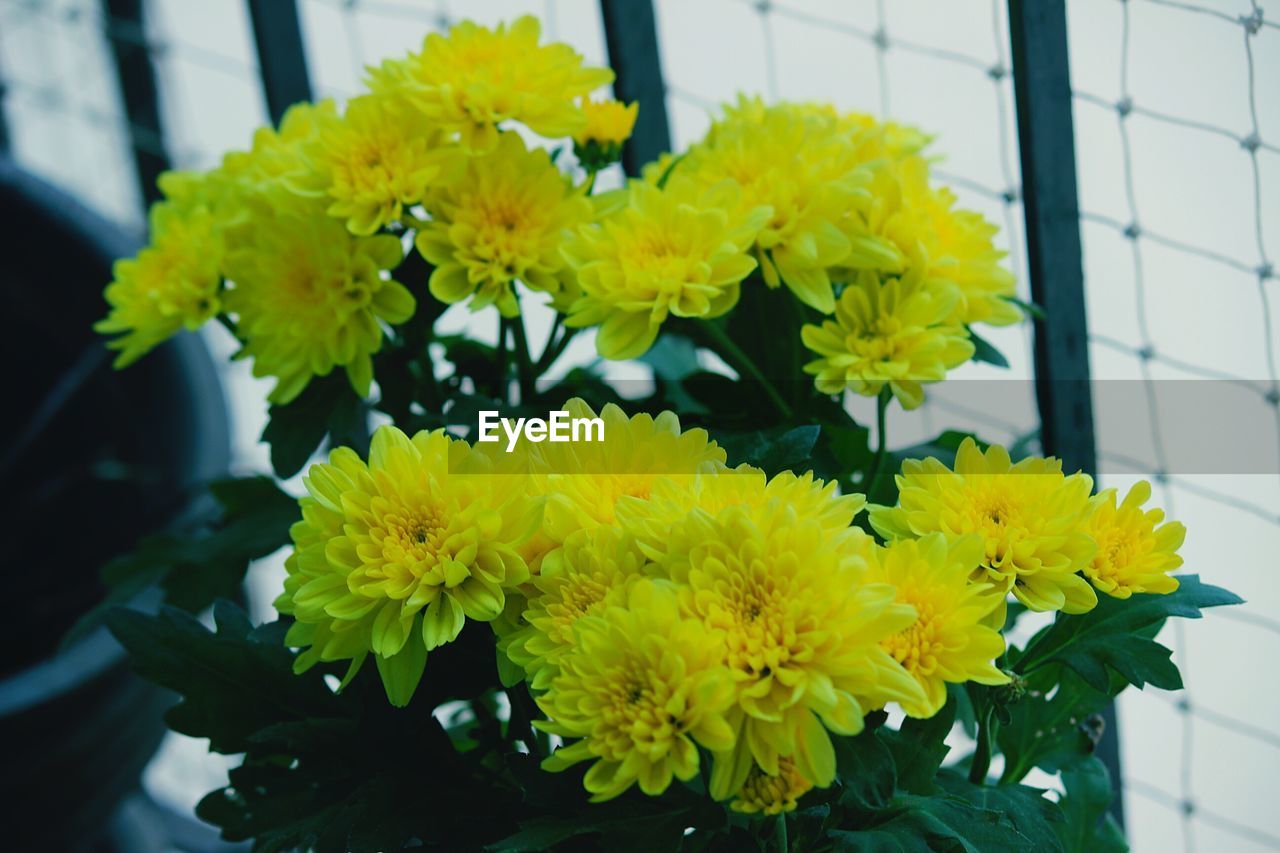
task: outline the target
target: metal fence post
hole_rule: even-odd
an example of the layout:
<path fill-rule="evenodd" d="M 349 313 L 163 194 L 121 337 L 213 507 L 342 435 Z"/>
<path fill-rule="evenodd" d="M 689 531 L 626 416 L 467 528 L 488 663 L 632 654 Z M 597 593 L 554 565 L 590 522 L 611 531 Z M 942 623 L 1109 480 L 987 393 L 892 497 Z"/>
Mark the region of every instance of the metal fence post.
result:
<path fill-rule="evenodd" d="M 1033 300 L 1044 309 L 1048 321 L 1036 321 L 1034 352 L 1037 402 L 1041 418 L 1041 440 L 1045 452 L 1062 458 L 1065 469 L 1097 473 L 1078 200 L 1065 0 L 1008 0 L 1030 282 Z M 1123 827 L 1123 802 L 1117 721 L 1113 702 L 1103 712 L 1105 727 L 1096 751 L 1112 777 L 1115 795 L 1110 812 Z"/>
<path fill-rule="evenodd" d="M 296 0 L 247 0 L 264 94 L 272 124 L 278 125 L 287 108 L 296 103 L 311 100 L 312 94 Z"/>
<path fill-rule="evenodd" d="M 114 60 L 120 90 L 125 110 L 141 196 L 147 207 L 162 197 L 157 184 L 158 175 L 170 168 L 170 158 L 166 147 L 158 101 L 158 91 L 153 63 L 146 35 L 143 0 L 103 0 L 103 10 L 106 20 L 106 32 Z"/>
<path fill-rule="evenodd" d="M 638 175 L 642 167 L 670 149 L 671 142 L 666 105 L 666 93 L 662 75 L 654 6 L 652 0 L 599 0 L 610 63 L 616 74 L 614 87 L 616 98 L 628 102 L 640 101 L 640 109 L 633 135 L 624 147 L 622 163 L 626 173 L 631 176 Z"/>

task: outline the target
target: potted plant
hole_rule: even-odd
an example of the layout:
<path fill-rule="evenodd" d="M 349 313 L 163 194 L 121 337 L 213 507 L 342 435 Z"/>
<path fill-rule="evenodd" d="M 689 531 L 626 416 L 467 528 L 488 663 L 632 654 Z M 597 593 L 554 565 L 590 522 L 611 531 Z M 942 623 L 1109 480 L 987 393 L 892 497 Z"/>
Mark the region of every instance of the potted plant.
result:
<path fill-rule="evenodd" d="M 1094 749 L 1098 711 L 1127 685 L 1179 686 L 1179 674 L 1155 636 L 1165 620 L 1239 599 L 1176 569 L 1184 529 L 1147 504 L 1149 489 L 1095 492 L 1091 477 L 951 431 L 922 446 L 891 447 L 889 409 L 914 410 L 950 370 L 971 359 L 1001 360 L 977 329 L 1024 320 L 990 226 L 931 175 L 924 132 L 819 105 L 737 100 L 691 148 L 664 156 L 618 190 L 597 192 L 597 175 L 616 160 L 638 106 L 589 98 L 612 78 L 523 19 L 492 29 L 466 22 L 369 71 L 368 91 L 344 105 L 302 103 L 211 172 L 166 175 L 149 246 L 116 272 L 102 329 L 127 365 L 178 328 L 217 319 L 237 338 L 256 375 L 274 378 L 268 440 L 277 479 L 306 470 L 300 495 L 264 476 L 218 483 L 221 519 L 198 530 L 150 541 L 121 575 L 158 582 L 171 603 L 157 615 L 114 609 L 107 620 L 143 675 L 183 695 L 167 722 L 243 762 L 197 809 L 229 839 L 253 839 L 258 848 L 377 849 L 1088 849 L 1124 846 L 1105 814 L 1112 793 Z M 287 551 L 278 620 L 259 626 L 217 595 L 258 552 Z M 440 315 L 457 303 L 498 321 L 495 338 L 443 333 Z M 623 359 L 649 363 L 655 380 L 642 388 L 609 381 L 599 365 Z M 558 363 L 581 330 L 592 329 L 599 361 L 570 368 Z M 875 399 L 875 425 L 861 425 L 844 406 L 850 394 Z M 1034 767 L 1059 776 L 1056 794 L 1023 784 Z M 384 421 L 369 440 L 361 430 L 367 406 Z M 544 340 L 531 340 L 531 316 L 551 316 Z M 972 745 L 952 752 L 947 741 L 962 729 Z M 214 629 L 190 615 L 213 603 Z M 305 467 L 327 439 L 328 458 Z"/>

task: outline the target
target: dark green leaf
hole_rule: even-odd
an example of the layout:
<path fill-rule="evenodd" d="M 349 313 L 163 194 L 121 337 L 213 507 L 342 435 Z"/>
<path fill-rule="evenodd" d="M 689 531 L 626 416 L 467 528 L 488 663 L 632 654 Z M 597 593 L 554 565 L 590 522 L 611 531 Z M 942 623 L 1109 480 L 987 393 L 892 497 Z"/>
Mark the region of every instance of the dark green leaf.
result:
<path fill-rule="evenodd" d="M 1113 796 L 1108 771 L 1099 759 L 1094 758 L 1062 773 L 1062 778 L 1066 794 L 1059 802 L 1066 821 L 1055 826 L 1065 853 L 1115 853 L 1128 850 L 1121 831 L 1108 813 Z"/>
<path fill-rule="evenodd" d="M 949 750 L 944 741 L 954 725 L 957 705 L 956 696 L 952 694 L 942 709 L 933 717 L 923 720 L 907 718 L 897 732 L 884 726 L 876 734 L 885 741 L 895 762 L 898 790 L 926 796 L 936 790 L 935 777 Z"/>
<path fill-rule="evenodd" d="M 1002 782 L 1018 782 L 1035 766 L 1052 773 L 1073 766 L 1092 754 L 1101 736 L 1101 717 L 1096 715 L 1126 684 L 1118 674 L 1113 674 L 1107 690 L 1099 691 L 1089 686 L 1073 671 L 1056 666 L 1039 670 L 1027 679 L 1027 690 L 1021 700 L 1009 707 L 1010 721 L 999 730 L 997 741 L 1005 760 Z"/>
<path fill-rule="evenodd" d="M 179 693 L 183 699 L 167 713 L 167 721 L 173 730 L 195 737 L 210 739 L 210 749 L 230 755 L 249 750 L 254 734 L 280 721 L 339 716 L 340 700 L 327 688 L 318 670 L 299 677 L 292 673 L 293 655 L 286 647 L 259 643 L 250 636 L 252 629 L 243 612 L 228 602 L 219 602 L 215 610 L 217 631 L 212 633 L 193 617 L 175 608 L 166 607 L 156 616 L 122 608 L 113 609 L 106 618 L 110 630 L 131 655 L 134 667 L 146 679 Z"/>
<path fill-rule="evenodd" d="M 866 809 L 878 809 L 887 804 L 894 794 L 896 779 L 894 757 L 882 739 L 873 730 L 865 730 L 856 737 L 833 737 L 837 761 L 837 776 L 843 790 L 841 801 L 843 805 Z"/>
<path fill-rule="evenodd" d="M 970 339 L 976 349 L 972 358 L 976 362 L 985 363 L 1004 368 L 1009 368 L 1009 363 L 1007 359 L 995 346 L 975 332 L 972 328 L 968 328 Z"/>
<path fill-rule="evenodd" d="M 788 429 L 776 428 L 756 432 L 740 433 L 713 431 L 712 435 L 725 450 L 731 466 L 743 463 L 748 463 L 764 470 L 770 477 L 784 470 L 804 470 L 812 455 L 813 449 L 820 432 L 820 427 L 815 424 Z"/>
<path fill-rule="evenodd" d="M 984 853 L 988 851 L 1031 851 L 1036 849 L 1032 841 L 1017 830 L 1010 818 L 999 811 L 975 807 L 962 799 L 948 795 L 925 797 L 908 795 L 896 799 L 890 809 L 883 813 L 886 819 L 856 831 L 836 831 L 829 835 L 836 850 L 909 851 L 963 850 L 967 853 Z"/>
<path fill-rule="evenodd" d="M 1036 635 L 1014 665 L 1017 672 L 1026 673 L 1053 662 L 1060 662 L 1072 668 L 1097 690 L 1108 689 L 1108 669 L 1116 671 L 1137 686 L 1150 683 L 1170 690 L 1182 685 L 1176 669 L 1169 660 L 1169 651 L 1140 632 L 1170 617 L 1199 618 L 1203 608 L 1241 603 L 1239 597 L 1221 588 L 1201 583 L 1197 575 L 1181 575 L 1179 589 L 1167 595 L 1137 594 L 1124 601 L 1100 594 L 1097 607 L 1085 614 L 1073 615 L 1059 614 L 1055 622 Z"/>
<path fill-rule="evenodd" d="M 331 430 L 347 438 L 351 438 L 353 429 L 363 417 L 363 402 L 352 389 L 344 370 L 335 370 L 326 376 L 313 379 L 299 396 L 287 405 L 270 407 L 268 413 L 269 420 L 261 439 L 271 445 L 271 464 L 278 477 L 288 478 L 300 471 L 317 450 Z"/>
<path fill-rule="evenodd" d="M 1066 819 L 1057 804 L 1046 797 L 1043 790 L 1023 785 L 975 785 L 959 773 L 947 770 L 939 774 L 939 781 L 947 792 L 981 809 L 999 812 L 1007 817 L 1018 832 L 1029 840 L 1036 850 L 1057 851 L 1062 850 L 1056 827 Z"/>

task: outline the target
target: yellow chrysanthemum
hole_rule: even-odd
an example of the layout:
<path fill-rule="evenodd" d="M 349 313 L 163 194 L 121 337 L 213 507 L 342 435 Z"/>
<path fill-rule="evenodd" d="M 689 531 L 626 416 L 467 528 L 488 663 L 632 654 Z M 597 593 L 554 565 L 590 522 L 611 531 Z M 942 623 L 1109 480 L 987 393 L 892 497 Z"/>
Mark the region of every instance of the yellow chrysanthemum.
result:
<path fill-rule="evenodd" d="M 696 509 L 672 536 L 672 548 L 656 566 L 678 585 L 683 611 L 725 636 L 725 662 L 732 672 L 737 708 L 732 717 L 738 735 L 732 750 L 717 753 L 709 790 L 719 800 L 740 790 L 754 762 L 768 775 L 778 775 L 780 757 L 792 757 L 801 774 L 818 786 L 830 785 L 835 773 L 834 749 L 826 730 L 851 736 L 861 731 L 866 704 L 921 699 L 921 688 L 878 644 L 915 621 L 913 608 L 895 603 L 891 585 L 863 583 L 861 553 L 871 546 L 869 537 L 856 527 L 834 532 L 780 500 L 727 508 L 715 516 Z"/>
<path fill-rule="evenodd" d="M 113 280 L 103 293 L 111 308 L 108 316 L 96 323 L 94 329 L 102 334 L 117 335 L 106 346 L 121 351 L 115 360 L 115 368 L 125 367 L 183 328 L 194 329 L 218 313 L 223 242 L 214 217 L 206 207 L 161 203 L 153 206 L 150 216 L 151 242 L 135 258 L 118 260 L 113 267 Z"/>
<path fill-rule="evenodd" d="M 695 510 L 715 516 L 729 507 L 738 506 L 758 510 L 773 502 L 789 505 L 801 517 L 817 522 L 823 529 L 836 533 L 849 528 L 854 518 L 866 504 L 862 494 L 837 495 L 837 483 L 818 480 L 810 471 L 801 476 L 786 470 L 768 479 L 762 470 L 745 464 L 732 469 L 718 469 L 691 477 L 664 478 L 655 482 L 647 497 L 620 496 L 615 509 L 617 523 L 634 535 L 641 550 L 653 560 L 663 560 L 675 544 L 672 533 L 680 530 L 682 522 Z"/>
<path fill-rule="evenodd" d="M 330 198 L 328 213 L 345 221 L 352 234 L 370 235 L 399 218 L 404 208 L 421 202 L 430 190 L 457 179 L 465 160 L 459 147 L 440 145 L 439 134 L 416 112 L 395 109 L 392 99 L 372 95 L 352 99 L 341 117 L 333 116 L 322 122 L 314 140 L 302 149 L 309 170 L 292 181 L 291 187 L 301 192 Z"/>
<path fill-rule="evenodd" d="M 582 109 L 585 115 L 585 127 L 573 136 L 576 143 L 583 145 L 593 142 L 602 145 L 619 145 L 630 137 L 638 116 L 639 104 L 635 102 L 628 105 L 616 100 L 594 101 L 585 98 L 582 103 Z"/>
<path fill-rule="evenodd" d="M 505 590 L 527 580 L 527 567 L 515 550 L 540 523 L 541 501 L 530 497 L 522 475 L 494 465 L 493 460 L 440 430 L 410 437 L 386 425 L 373 436 L 368 464 L 349 448 L 334 449 L 327 463 L 313 464 L 304 479 L 309 494 L 300 501 L 303 519 L 290 529 L 295 549 L 285 562 L 289 577 L 275 607 L 296 620 L 285 640 L 291 646 L 307 648 L 295 660 L 295 670 L 304 671 L 320 661 L 350 660 L 349 680 L 369 653 L 374 655 L 390 702 L 406 706 L 421 678 L 428 651 L 457 638 L 466 618 L 490 622 L 503 611 Z"/>
<path fill-rule="evenodd" d="M 583 129 L 587 120 L 577 101 L 597 88 L 611 83 L 614 75 L 610 69 L 585 67 L 581 56 L 565 43 L 539 45 L 540 25 L 535 17 L 525 16 L 491 30 L 467 20 L 456 24 L 447 35 L 428 34 L 421 51 L 405 59 L 386 62 L 371 74 L 370 87 L 373 92 L 408 97 L 432 123 L 451 133 L 457 132 L 464 147 L 474 151 L 488 151 L 498 142 L 498 123 L 515 119 L 544 137 L 570 137 Z"/>
<path fill-rule="evenodd" d="M 631 586 L 625 607 L 607 607 L 601 616 L 585 616 L 577 622 L 575 647 L 561 658 L 561 667 L 548 692 L 536 700 L 549 719 L 536 725 L 564 738 L 583 738 L 544 760 L 543 767 L 554 772 L 585 760 L 594 760 L 583 781 L 595 802 L 612 799 L 636 784 L 648 795 L 660 795 L 676 778 L 686 782 L 698 774 L 698 745 L 717 751 L 731 748 L 734 732 L 723 715 L 733 702 L 733 687 L 723 661 L 722 640 L 698 620 L 682 617 L 675 592 L 665 583 L 645 579 Z"/>
<path fill-rule="evenodd" d="M 557 296 L 564 289 L 565 262 L 559 251 L 564 234 L 591 219 L 594 213 L 589 200 L 558 171 L 544 149 L 527 150 L 517 133 L 505 133 L 494 151 L 469 161 L 464 175 L 455 185 L 432 194 L 427 204 L 434 219 L 420 231 L 415 242 L 420 253 L 436 267 L 430 278 L 430 293 L 448 305 L 469 298 L 472 311 L 495 305 L 504 316 L 516 316 L 519 308 L 512 284 L 517 280 L 534 289 Z"/>
<path fill-rule="evenodd" d="M 582 167 L 592 172 L 598 171 L 620 159 L 624 142 L 631 136 L 638 114 L 639 104 L 634 102 L 628 105 L 612 100 L 598 102 L 584 99 L 581 105 L 586 117 L 586 128 L 574 135 L 574 152 Z"/>
<path fill-rule="evenodd" d="M 780 757 L 778 763 L 780 772 L 770 775 L 757 765 L 753 766 L 736 798 L 730 805 L 733 810 L 741 813 L 771 815 L 793 811 L 796 807 L 798 799 L 813 788 L 813 784 L 802 775 L 790 757 Z"/>
<path fill-rule="evenodd" d="M 1003 596 L 986 583 L 972 583 L 969 577 L 985 556 L 983 542 L 978 536 L 966 536 L 948 541 L 941 533 L 933 533 L 916 540 L 901 540 L 884 547 L 875 547 L 868 555 L 867 582 L 889 583 L 896 589 L 898 602 L 911 605 L 918 615 L 913 625 L 881 642 L 883 646 L 916 680 L 924 690 L 924 702 L 902 702 L 903 709 L 909 716 L 927 718 L 937 713 L 947 701 L 946 684 L 970 681 L 991 685 L 1008 683 L 1009 678 L 992 663 L 1006 649 L 1002 635 L 986 623 L 1003 602 Z"/>
<path fill-rule="evenodd" d="M 1126 599 L 1135 593 L 1171 593 L 1179 587 L 1179 581 L 1168 574 L 1181 566 L 1184 560 L 1176 553 L 1185 540 L 1186 528 L 1179 522 L 1164 522 L 1164 512 L 1156 507 L 1145 511 L 1142 507 L 1151 497 L 1151 487 L 1147 481 L 1140 481 L 1133 486 L 1117 508 L 1117 490 L 1106 490 L 1094 498 L 1095 510 L 1083 529 L 1097 542 L 1097 551 L 1092 560 L 1084 566 L 1084 571 L 1096 588 L 1116 598 Z"/>
<path fill-rule="evenodd" d="M 706 187 L 728 180 L 741 187 L 744 208 L 767 206 L 773 212 L 756 239 L 756 250 L 767 285 L 775 288 L 784 282 L 801 301 L 827 315 L 836 307 L 830 271 L 837 266 L 878 268 L 900 264 L 900 253 L 892 243 L 869 233 L 858 211 L 871 199 L 867 188 L 874 173 L 861 162 L 849 134 L 834 115 L 790 103 L 766 107 L 758 99 L 741 99 L 735 107 L 728 107 L 702 142 L 692 147 L 672 173 L 690 177 Z"/>
<path fill-rule="evenodd" d="M 696 473 L 720 470 L 725 466 L 725 453 L 702 428 L 682 431 L 678 415 L 667 410 L 655 417 L 642 412 L 630 418 L 617 406 L 609 403 L 598 414 L 604 425 L 604 441 L 540 444 L 534 454 L 534 481 L 539 494 L 546 495 L 545 530 L 552 541 L 563 542 L 577 529 L 614 524 L 616 507 L 623 496 L 647 499 L 654 487 L 667 480 L 691 479 Z M 573 418 L 593 418 L 597 416 L 583 400 L 574 398 L 562 408 Z"/>
<path fill-rule="evenodd" d="M 814 376 L 816 389 L 823 394 L 842 394 L 846 389 L 865 396 L 876 396 L 886 385 L 906 410 L 917 408 L 925 399 L 924 385 L 944 380 L 947 371 L 972 358 L 975 348 L 962 326 L 948 324 L 959 297 L 954 287 L 930 288 L 924 280 L 925 259 L 917 252 L 902 277 L 885 277 L 869 270 L 859 273 L 855 282 L 846 287 L 837 304 L 834 318 L 802 329 L 802 342 L 821 357 L 805 365 L 804 371 Z"/>
<path fill-rule="evenodd" d="M 559 669 L 558 662 L 574 645 L 574 625 L 584 616 L 600 614 L 608 606 L 626 606 L 627 585 L 642 575 L 646 561 L 633 539 L 614 527 L 601 526 L 579 531 L 569 536 L 563 545 L 551 551 L 544 557 L 538 574 L 533 576 L 524 590 L 527 601 L 519 629 L 504 637 L 500 645 L 512 661 L 523 667 L 534 690 L 546 690 Z"/>
<path fill-rule="evenodd" d="M 757 265 L 746 252 L 769 213 L 767 208 L 744 208 L 734 185 L 725 182 L 701 191 L 690 182 L 675 177 L 662 189 L 636 180 L 629 185 L 626 206 L 601 223 L 583 227 L 561 250 L 575 271 L 582 294 L 574 303 L 565 324 L 573 327 L 600 326 L 595 345 L 604 358 L 621 360 L 639 357 L 651 347 L 666 317 L 714 318 L 727 312 L 739 299 L 740 283 Z"/>
<path fill-rule="evenodd" d="M 1027 458 L 1013 465 L 1006 449 L 993 445 L 984 454 L 972 439 L 965 439 L 957 452 L 954 472 L 936 459 L 906 460 L 898 478 L 899 506 L 871 508 L 870 524 L 886 539 L 909 539 L 940 531 L 950 539 L 974 533 L 981 537 L 985 554 L 972 579 L 992 583 L 1000 592 L 1010 591 L 1031 610 L 1082 613 L 1094 608 L 1098 599 L 1087 581 L 1078 574 L 1093 560 L 1097 546 L 1083 528 L 1093 508 L 1090 499 L 1092 479 L 1082 472 L 1065 477 L 1060 460 L 1052 458 Z"/>
<path fill-rule="evenodd" d="M 880 170 L 876 182 L 876 211 L 870 215 L 872 229 L 883 234 L 908 254 L 918 243 L 929 260 L 928 277 L 932 280 L 943 280 L 956 287 L 961 297 L 948 321 L 955 324 L 986 323 L 992 325 L 1007 325 L 1022 321 L 1022 312 L 1010 299 L 1015 295 L 1015 277 L 999 264 L 1006 254 L 995 247 L 993 240 L 999 229 L 976 212 L 955 208 L 956 196 L 948 187 L 931 187 L 927 162 L 922 157 L 910 157 Z"/>
<path fill-rule="evenodd" d="M 382 277 L 382 271 L 395 268 L 403 258 L 401 244 L 395 236 L 352 237 L 344 225 L 316 208 L 279 199 L 264 213 L 254 214 L 243 243 L 227 254 L 226 272 L 233 285 L 225 294 L 225 309 L 235 318 L 237 331 L 245 342 L 238 357 L 252 358 L 254 376 L 275 376 L 278 382 L 267 399 L 281 405 L 297 397 L 314 376 L 325 376 L 335 367 L 344 367 L 356 394 L 368 396 L 373 375 L 372 356 L 381 348 L 383 333 L 380 323 L 399 324 L 411 318 L 416 304 L 408 290 L 396 281 Z"/>
<path fill-rule="evenodd" d="M 864 162 L 901 160 L 920 153 L 931 142 L 932 137 L 915 127 L 890 121 L 884 122 L 869 114 L 859 112 L 837 113 L 838 126 L 851 133 L 860 159 Z"/>

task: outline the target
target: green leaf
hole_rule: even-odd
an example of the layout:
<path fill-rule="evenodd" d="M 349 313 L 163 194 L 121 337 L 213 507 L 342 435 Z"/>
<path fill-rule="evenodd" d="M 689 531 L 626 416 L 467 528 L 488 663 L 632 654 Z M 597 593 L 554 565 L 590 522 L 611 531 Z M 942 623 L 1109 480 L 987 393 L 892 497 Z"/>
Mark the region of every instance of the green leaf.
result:
<path fill-rule="evenodd" d="M 192 616 L 176 608 L 166 607 L 156 616 L 122 608 L 113 609 L 106 618 L 109 629 L 130 654 L 135 670 L 148 680 L 179 693 L 183 699 L 165 715 L 171 729 L 194 737 L 209 738 L 211 750 L 231 755 L 249 750 L 254 735 L 267 726 L 285 720 L 340 716 L 341 701 L 327 688 L 318 669 L 300 677 L 292 674 L 293 654 L 283 646 L 265 644 L 252 638 L 252 627 L 243 611 L 227 601 L 215 604 L 216 632 L 211 632 Z"/>
<path fill-rule="evenodd" d="M 769 477 L 785 470 L 804 470 L 811 457 L 821 428 L 815 424 L 787 429 L 779 427 L 755 432 L 739 433 L 715 431 L 711 434 L 725 450 L 731 466 L 743 463 L 748 463 L 764 470 Z"/>
<path fill-rule="evenodd" d="M 833 737 L 837 763 L 837 776 L 843 790 L 841 801 L 843 805 L 866 809 L 879 809 L 886 805 L 893 796 L 896 784 L 896 774 L 893 754 L 876 732 L 869 729 L 854 737 Z"/>
<path fill-rule="evenodd" d="M 963 775 L 954 771 L 946 770 L 939 775 L 939 781 L 947 792 L 981 809 L 999 812 L 1006 816 L 1020 834 L 1027 838 L 1037 851 L 1059 851 L 1063 848 L 1058 837 L 1058 825 L 1066 819 L 1057 804 L 1044 796 L 1045 790 L 1022 785 L 974 785 Z"/>
<path fill-rule="evenodd" d="M 1200 618 L 1202 608 L 1242 603 L 1242 599 L 1224 589 L 1201 583 L 1197 575 L 1181 575 L 1179 589 L 1167 595 L 1137 594 L 1124 601 L 1100 594 L 1098 605 L 1088 613 L 1076 615 L 1059 614 L 1056 620 L 1036 635 L 1014 665 L 1015 672 L 1027 673 L 1053 662 L 1059 662 L 1073 669 L 1095 690 L 1107 690 L 1109 682 L 1108 670 L 1114 671 L 1139 688 L 1147 683 L 1167 689 L 1176 689 L 1182 685 L 1176 668 L 1169 659 L 1171 652 L 1142 633 L 1143 629 L 1162 624 L 1169 617 Z"/>
<path fill-rule="evenodd" d="M 1025 314 L 1036 320 L 1042 321 L 1047 319 L 1047 315 L 1043 308 L 1035 303 L 1026 301 L 1013 297 L 1004 297 L 1004 299 L 1022 309 Z"/>
<path fill-rule="evenodd" d="M 1009 722 L 1000 728 L 997 738 L 999 749 L 1006 759 L 1001 782 L 1018 782 L 1035 766 L 1052 773 L 1074 766 L 1092 754 L 1102 735 L 1102 719 L 1098 714 L 1126 685 L 1125 679 L 1114 673 L 1106 690 L 1095 690 L 1073 671 L 1060 666 L 1042 668 L 1027 678 L 1027 689 L 1021 700 L 1009 707 Z"/>
<path fill-rule="evenodd" d="M 975 348 L 972 361 L 989 364 L 1007 369 L 1010 365 L 1006 357 L 992 344 L 977 333 L 970 327 L 966 327 L 969 333 L 969 337 Z"/>
<path fill-rule="evenodd" d="M 352 389 L 344 371 L 335 370 L 326 376 L 314 378 L 296 399 L 283 406 L 274 405 L 269 408 L 267 425 L 261 439 L 270 445 L 272 467 L 278 477 L 286 479 L 299 472 L 316 452 L 323 440 L 332 432 L 344 439 L 360 441 L 355 432 L 364 415 L 363 402 Z"/>
<path fill-rule="evenodd" d="M 961 850 L 971 853 L 984 853 L 988 851 L 1032 851 L 1037 849 L 1031 839 L 1019 832 L 1009 817 L 997 810 L 978 808 L 959 798 L 948 795 L 925 797 L 908 795 L 896 799 L 890 809 L 883 813 L 888 818 L 858 831 L 838 830 L 829 834 L 835 850 L 912 851 Z"/>
<path fill-rule="evenodd" d="M 1065 853 L 1116 853 L 1129 850 L 1122 832 L 1108 812 L 1113 796 L 1109 775 L 1101 761 L 1093 758 L 1077 767 L 1063 772 L 1062 778 L 1066 794 L 1059 803 L 1066 820 L 1055 827 Z"/>
<path fill-rule="evenodd" d="M 935 777 L 950 748 L 944 743 L 954 724 L 957 705 L 955 695 L 951 694 L 943 708 L 931 718 L 922 720 L 907 717 L 898 731 L 883 727 L 877 730 L 877 735 L 885 741 L 895 762 L 898 789 L 915 794 L 930 794 L 936 790 Z"/>

